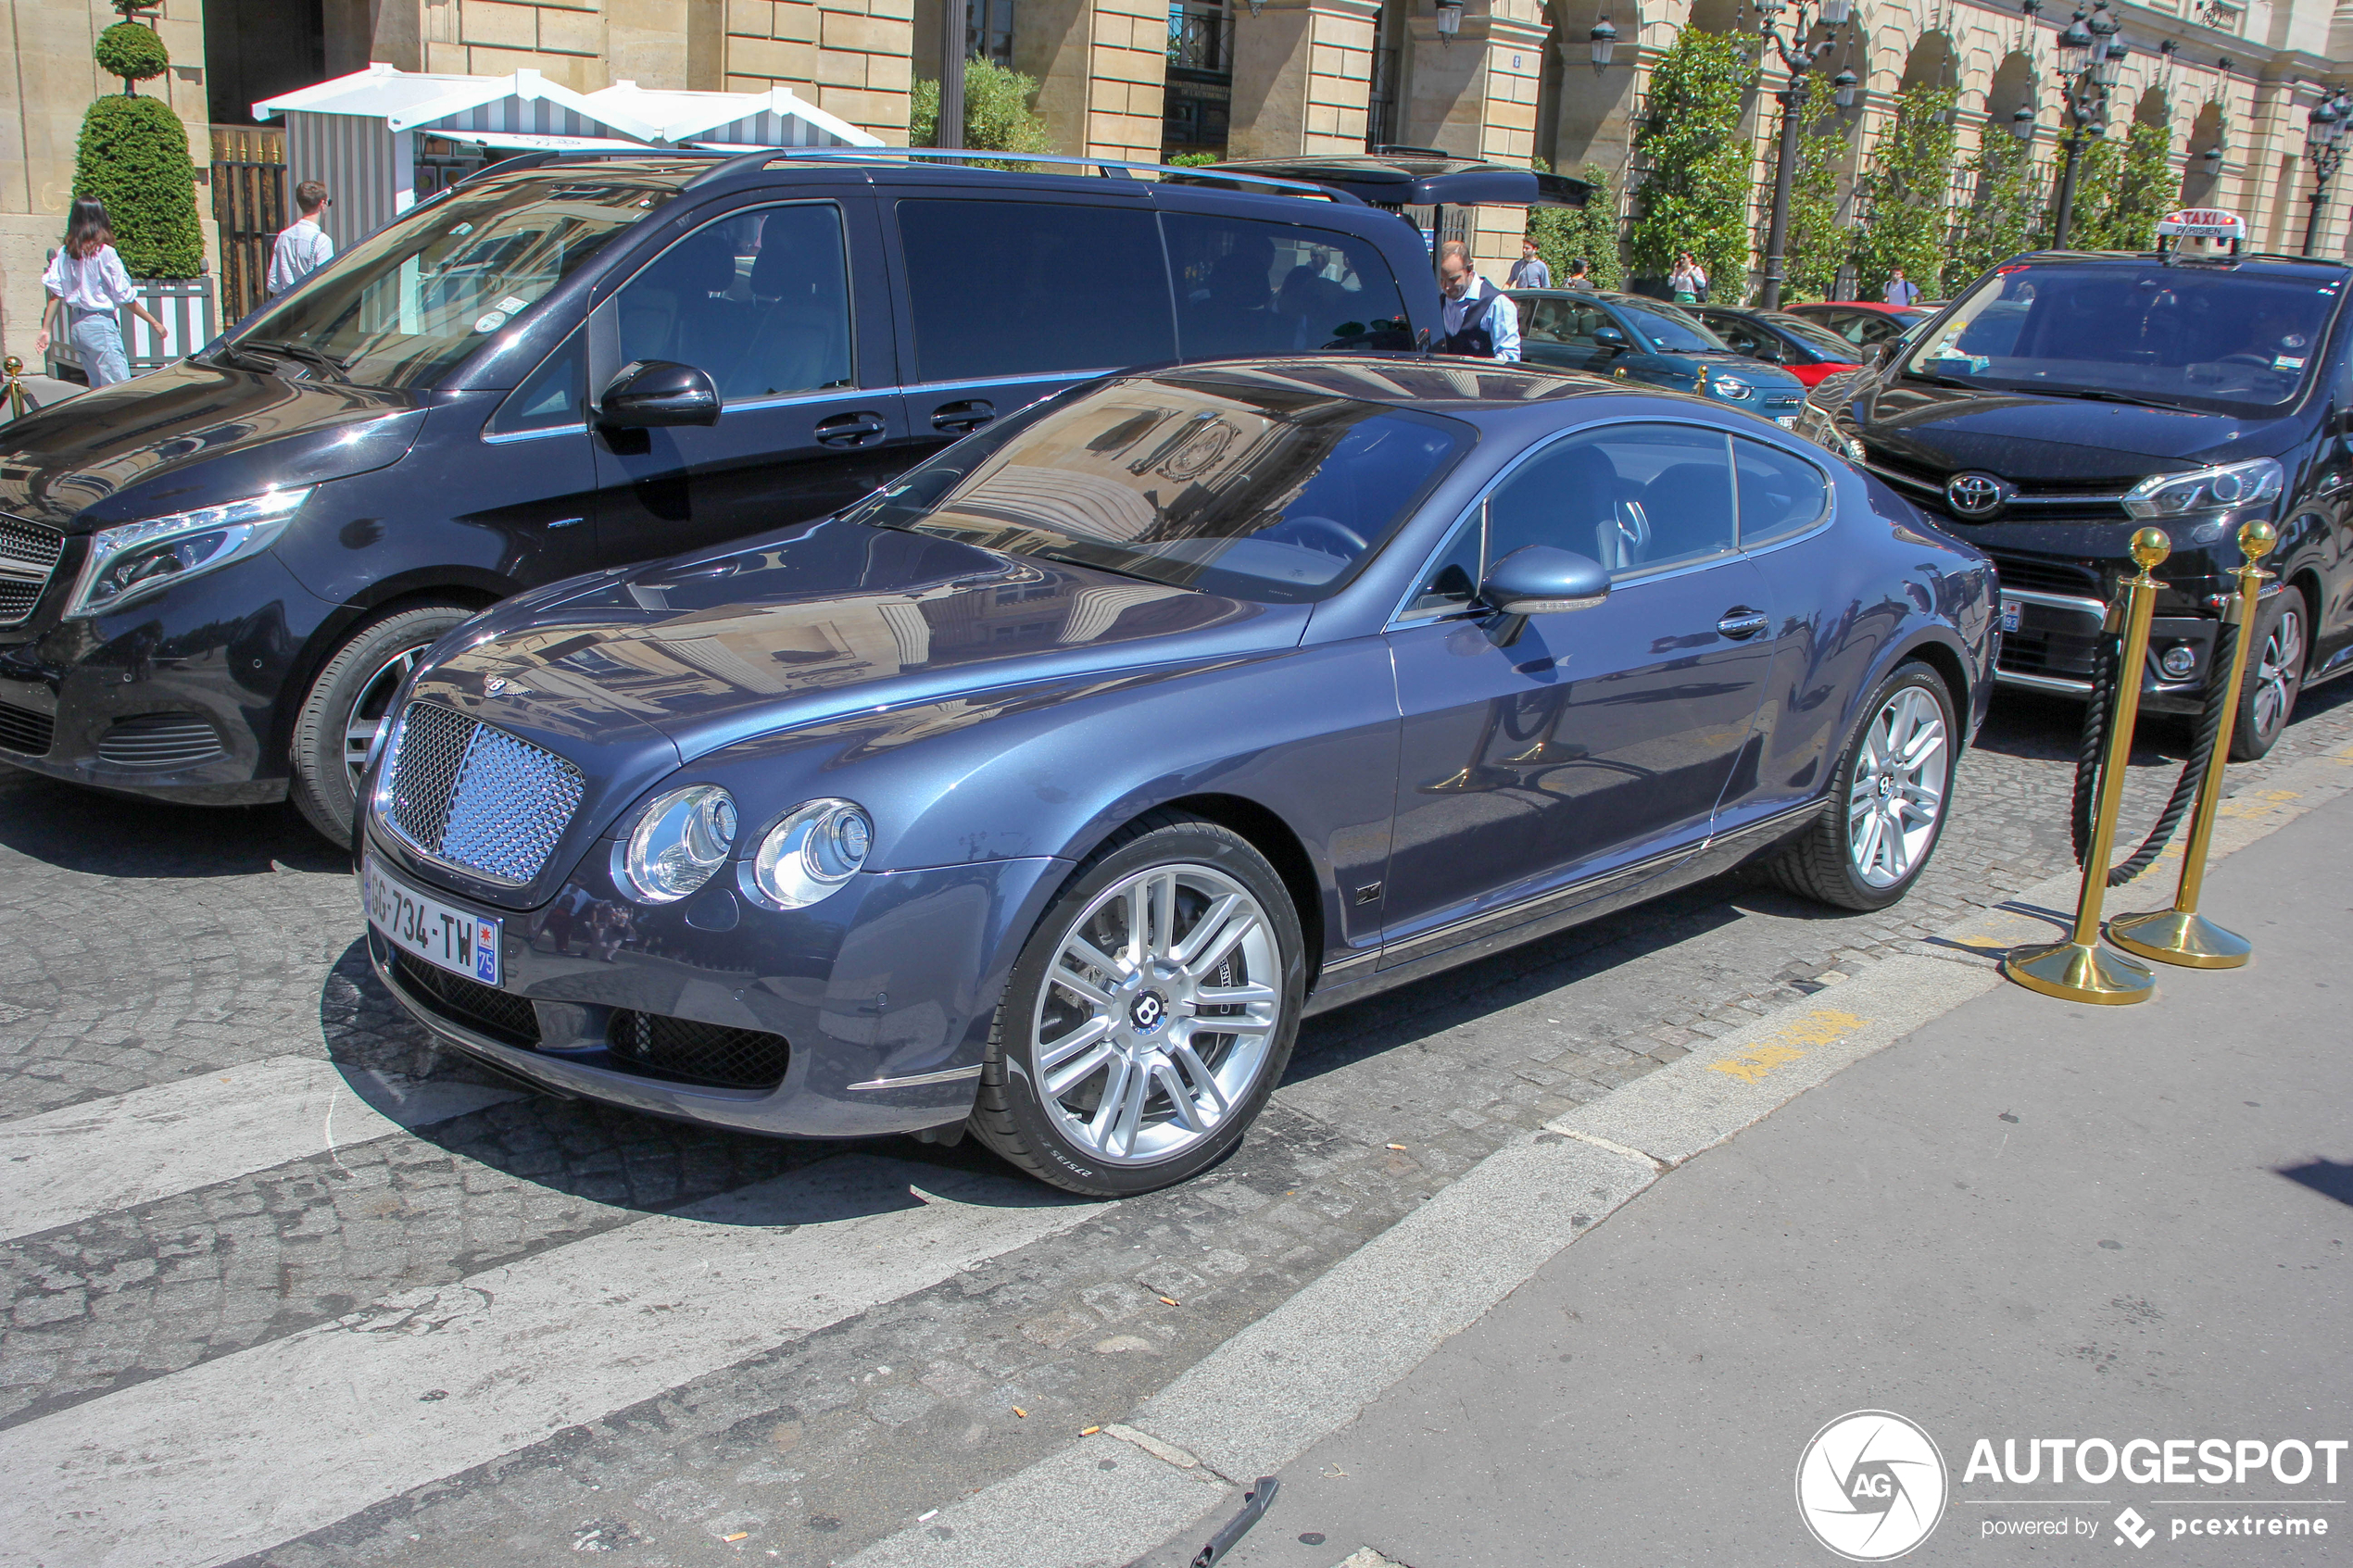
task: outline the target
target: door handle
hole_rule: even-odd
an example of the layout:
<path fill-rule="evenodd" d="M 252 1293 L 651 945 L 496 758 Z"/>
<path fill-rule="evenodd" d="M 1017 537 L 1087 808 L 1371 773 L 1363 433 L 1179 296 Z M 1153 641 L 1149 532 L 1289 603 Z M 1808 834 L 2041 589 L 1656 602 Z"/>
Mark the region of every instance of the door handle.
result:
<path fill-rule="evenodd" d="M 992 402 L 976 398 L 945 404 L 935 409 L 930 417 L 934 429 L 957 434 L 967 433 L 992 421 L 996 416 Z"/>
<path fill-rule="evenodd" d="M 860 411 L 835 416 L 821 421 L 815 427 L 815 437 L 819 443 L 832 446 L 859 446 L 884 433 L 887 428 L 886 420 L 878 414 L 869 411 Z"/>
<path fill-rule="evenodd" d="M 1719 633 L 1731 640 L 1744 640 L 1765 630 L 1770 622 L 1767 614 L 1743 607 L 1734 607 L 1718 621 L 1716 627 Z"/>

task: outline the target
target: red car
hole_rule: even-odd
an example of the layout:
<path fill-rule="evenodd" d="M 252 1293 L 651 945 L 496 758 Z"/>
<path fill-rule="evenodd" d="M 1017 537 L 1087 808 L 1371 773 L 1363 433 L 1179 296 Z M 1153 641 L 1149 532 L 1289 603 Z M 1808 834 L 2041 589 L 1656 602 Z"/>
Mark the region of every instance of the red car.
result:
<path fill-rule="evenodd" d="M 1790 306 L 1787 311 L 1826 328 L 1857 347 L 1869 350 L 1886 339 L 1897 336 L 1915 323 L 1934 314 L 1932 307 L 1922 306 L 1901 306 L 1868 301 L 1831 301 Z"/>
<path fill-rule="evenodd" d="M 1781 367 L 1810 389 L 1831 375 L 1860 368 L 1864 351 L 1817 322 L 1787 312 L 1722 307 L 1689 306 L 1728 345 L 1747 357 Z"/>

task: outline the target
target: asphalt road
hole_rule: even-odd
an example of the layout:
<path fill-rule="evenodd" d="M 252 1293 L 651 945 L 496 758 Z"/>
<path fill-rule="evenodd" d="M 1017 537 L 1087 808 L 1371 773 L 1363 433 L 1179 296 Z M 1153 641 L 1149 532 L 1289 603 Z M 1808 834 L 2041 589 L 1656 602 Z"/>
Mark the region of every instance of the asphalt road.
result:
<path fill-rule="evenodd" d="M 0 1562 L 539 1564 L 610 1552 L 623 1563 L 843 1561 L 1126 1413 L 1434 1198 L 1493 1151 L 2061 869 L 2072 709 L 2008 698 L 1964 768 L 1944 847 L 1912 898 L 1880 916 L 1837 916 L 1732 882 L 1715 884 L 1311 1022 L 1270 1110 L 1233 1159 L 1187 1187 L 1116 1205 L 1064 1205 L 966 1147 L 791 1145 L 704 1132 L 512 1092 L 433 1047 L 368 978 L 348 869 L 281 810 L 183 811 L 95 797 L 0 771 L 0 1217 L 1 1471 L 16 1498 Z M 2284 768 L 2353 742 L 2353 689 L 2319 693 L 2270 761 L 2233 770 L 2233 788 L 2258 797 Z M 2145 730 L 2127 813 L 2145 822 L 2179 759 L 2175 731 Z"/>
<path fill-rule="evenodd" d="M 2207 911 L 2258 944 L 2257 964 L 2234 972 L 2162 972 L 2158 1002 L 2121 1010 L 2067 1004 L 2000 985 L 1796 1098 L 1766 1121 L 1660 1177 L 1364 1412 L 1285 1469 L 1276 1511 L 1230 1560 L 1234 1568 L 1328 1568 L 1343 1560 L 1446 1568 L 1559 1564 L 1831 1562 L 1800 1516 L 1801 1455 L 1817 1430 L 1856 1411 L 1892 1411 L 1919 1424 L 1940 1449 L 1951 1487 L 1937 1524 L 1930 1476 L 1906 1468 L 1903 1436 L 1874 1416 L 1831 1438 L 1827 1524 L 1859 1561 L 1884 1558 L 1934 1526 L 1905 1561 L 1931 1564 L 2150 1561 L 2283 1564 L 2342 1561 L 2353 1549 L 2353 1356 L 2345 1344 L 2353 1241 L 2353 1081 L 2343 958 L 2353 930 L 2353 799 L 2341 797 L 2229 859 L 2208 884 Z M 2224 1481 L 2187 1446 L 2174 1473 L 2134 1485 L 2143 1463 L 2105 1451 L 2057 1480 L 2043 1439 L 2127 1445 L 2227 1439 Z M 1893 1467 L 1893 1482 L 1869 1473 L 1870 1442 Z M 1860 1480 L 1860 1503 L 1833 1483 Z"/>

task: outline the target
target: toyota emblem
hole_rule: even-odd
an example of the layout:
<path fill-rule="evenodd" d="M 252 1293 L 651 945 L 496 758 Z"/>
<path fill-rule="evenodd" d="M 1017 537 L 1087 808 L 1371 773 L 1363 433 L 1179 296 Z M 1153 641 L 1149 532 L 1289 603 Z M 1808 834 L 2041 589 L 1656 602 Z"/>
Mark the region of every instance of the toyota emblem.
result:
<path fill-rule="evenodd" d="M 2010 488 L 2001 481 L 1983 473 L 1965 472 L 1952 477 L 1945 487 L 1946 499 L 1957 516 L 1974 521 L 1991 518 L 2003 510 L 2008 499 Z"/>

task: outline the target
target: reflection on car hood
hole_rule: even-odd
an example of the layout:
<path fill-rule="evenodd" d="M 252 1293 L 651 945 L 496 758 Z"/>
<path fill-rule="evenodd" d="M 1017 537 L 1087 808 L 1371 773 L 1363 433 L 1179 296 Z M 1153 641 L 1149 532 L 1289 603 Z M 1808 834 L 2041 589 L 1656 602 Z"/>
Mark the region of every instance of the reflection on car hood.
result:
<path fill-rule="evenodd" d="M 87 392 L 0 429 L 0 509 L 66 527 L 80 514 L 85 528 L 171 512 L 371 470 L 395 461 L 412 445 L 424 416 L 421 399 L 405 394 L 182 362 L 113 386 Z"/>
<path fill-rule="evenodd" d="M 488 638 L 437 665 L 425 684 L 447 683 L 481 695 L 480 716 L 524 732 L 592 737 L 608 723 L 616 736 L 643 725 L 668 737 L 686 761 L 743 738 L 862 709 L 1081 673 L 1278 650 L 1296 645 L 1308 621 L 1306 606 L 1265 606 L 836 519 L 755 541 L 724 555 L 682 558 L 590 582 L 565 596 L 541 593 L 472 623 Z"/>
<path fill-rule="evenodd" d="M 2074 483 L 2113 479 L 2128 484 L 2149 473 L 2272 454 L 2276 421 L 2115 403 L 1949 388 L 1906 381 L 1865 381 L 1856 383 L 1855 408 L 1863 440 L 1888 455 L 1941 471 L 1982 468 L 2014 480 Z"/>

